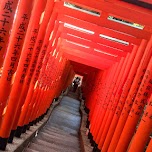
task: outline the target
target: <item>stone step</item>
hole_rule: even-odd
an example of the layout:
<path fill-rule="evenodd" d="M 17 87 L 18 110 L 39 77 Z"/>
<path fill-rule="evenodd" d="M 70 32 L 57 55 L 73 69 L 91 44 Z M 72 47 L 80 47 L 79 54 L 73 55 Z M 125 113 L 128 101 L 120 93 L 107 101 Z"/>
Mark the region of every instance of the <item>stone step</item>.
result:
<path fill-rule="evenodd" d="M 43 134 L 39 134 L 37 137 L 36 139 L 35 137 L 35 141 L 37 139 L 43 140 L 50 143 L 54 143 L 60 145 L 68 146 L 69 147 L 78 148 L 79 150 L 79 146 L 74 142 L 70 141 L 71 142 L 67 141 L 66 140 L 66 139 L 57 138 L 53 136 L 47 136 L 42 133 Z"/>
<path fill-rule="evenodd" d="M 81 121 L 81 116 L 79 112 L 80 102 L 67 96 L 66 96 L 64 97 L 63 97 L 60 103 L 53 111 L 46 125 L 38 132 L 37 137 L 34 138 L 30 144 L 25 150 L 25 152 L 79 152 L 81 151 L 80 147 L 79 134 L 79 129 Z"/>
<path fill-rule="evenodd" d="M 39 152 L 39 151 L 29 148 L 27 148 L 22 152 Z"/>
<path fill-rule="evenodd" d="M 61 106 L 56 109 L 56 110 L 61 111 L 68 113 L 72 115 L 72 114 L 78 116 L 80 116 L 79 109 L 77 110 L 73 109 L 75 108 L 71 109 L 71 107 L 69 110 L 69 106 L 65 105 L 63 106 Z M 53 113 L 52 112 L 52 114 L 53 114 Z"/>
<path fill-rule="evenodd" d="M 54 143 L 50 143 L 40 139 L 36 139 L 34 142 L 34 143 L 48 148 L 58 151 L 72 152 L 76 152 L 81 151 L 77 148 L 71 147 L 59 144 Z"/>
<path fill-rule="evenodd" d="M 53 140 L 54 139 L 62 142 L 64 139 L 64 142 L 74 145 L 72 144 L 79 144 L 79 142 L 76 143 L 76 142 L 75 138 L 74 140 L 67 138 L 66 137 L 66 136 L 63 138 L 59 136 L 49 134 L 42 132 L 41 131 L 38 135 L 38 138 L 40 136 L 44 136 L 42 137 L 46 136 L 45 137 L 50 139 Z"/>
<path fill-rule="evenodd" d="M 63 125 L 62 126 L 58 124 L 54 123 L 53 123 L 50 125 L 58 128 L 72 135 L 76 135 L 74 136 L 78 135 L 78 134 L 77 130 L 75 130 L 71 128 L 67 127 Z"/>
<path fill-rule="evenodd" d="M 45 133 L 49 135 L 55 136 L 61 138 L 65 138 L 69 140 L 72 140 L 76 142 L 80 140 L 77 138 L 72 138 L 75 137 L 67 134 L 61 134 L 57 132 L 54 132 L 44 129 L 40 131 L 43 133 Z"/>
<path fill-rule="evenodd" d="M 46 124 L 44 128 L 42 128 L 50 131 L 57 132 L 58 132 L 62 134 L 69 134 L 65 132 L 65 131 L 55 127 L 51 126 L 49 125 L 51 124 Z"/>
<path fill-rule="evenodd" d="M 49 132 L 54 132 L 59 134 L 64 135 L 78 139 L 77 138 L 79 137 L 74 134 L 70 133 L 69 133 L 56 127 L 57 128 L 50 126 L 52 127 L 46 126 L 45 126 L 44 130 L 51 131 Z M 54 130 L 54 128 L 55 128 L 55 129 Z"/>
<path fill-rule="evenodd" d="M 33 143 L 32 142 L 29 146 L 30 149 L 35 150 L 41 152 L 57 152 L 57 151 L 53 149 L 40 144 Z"/>
<path fill-rule="evenodd" d="M 52 125 L 50 128 L 49 124 L 47 127 L 47 125 L 41 130 L 46 130 L 52 132 L 54 132 L 60 134 L 67 135 L 71 135 L 66 132 L 58 128 L 53 129 L 55 128 L 53 127 L 52 129 Z"/>
<path fill-rule="evenodd" d="M 60 106 L 64 106 L 65 107 L 66 106 L 71 108 L 69 110 L 71 110 L 71 109 L 75 111 L 78 111 L 79 109 L 79 105 L 74 105 L 71 107 L 71 103 L 69 103 L 67 101 L 61 102 L 59 106 L 60 108 Z"/>
<path fill-rule="evenodd" d="M 58 125 L 59 127 L 57 128 L 61 128 L 61 126 L 64 126 L 73 130 L 74 130 L 78 131 L 79 129 L 75 124 L 75 122 L 71 120 L 60 118 L 59 116 L 55 116 L 51 121 L 52 123 L 49 125 L 54 126 L 54 124 Z"/>
<path fill-rule="evenodd" d="M 57 114 L 60 114 L 62 111 L 63 115 L 63 116 L 67 113 L 70 115 L 68 116 L 75 117 L 73 116 L 80 117 L 80 113 L 77 111 L 72 110 L 74 109 L 69 110 L 67 106 L 63 106 L 58 108 L 57 107 L 56 111 L 53 112 L 52 115 L 55 113 L 59 112 L 57 111 L 61 112 Z"/>
<path fill-rule="evenodd" d="M 76 99 L 70 98 L 72 97 L 64 96 L 62 99 L 62 101 L 67 101 L 74 104 L 79 105 L 80 105 L 80 102 Z"/>

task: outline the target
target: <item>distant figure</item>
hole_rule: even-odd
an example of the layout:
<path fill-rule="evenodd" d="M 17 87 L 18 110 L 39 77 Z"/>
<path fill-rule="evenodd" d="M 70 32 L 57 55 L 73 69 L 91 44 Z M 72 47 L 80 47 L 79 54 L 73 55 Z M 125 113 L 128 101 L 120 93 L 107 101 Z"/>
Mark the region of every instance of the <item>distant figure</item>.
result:
<path fill-rule="evenodd" d="M 80 84 L 80 78 L 78 77 L 77 76 L 73 82 L 73 92 L 76 92 L 77 89 L 79 84 Z"/>

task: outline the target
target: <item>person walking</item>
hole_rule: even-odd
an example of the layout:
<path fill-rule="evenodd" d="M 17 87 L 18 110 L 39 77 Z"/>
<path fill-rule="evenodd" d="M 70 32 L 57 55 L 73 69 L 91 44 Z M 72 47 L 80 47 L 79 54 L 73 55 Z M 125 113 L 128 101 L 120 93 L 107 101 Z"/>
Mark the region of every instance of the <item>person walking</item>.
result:
<path fill-rule="evenodd" d="M 77 89 L 79 84 L 80 84 L 80 78 L 78 77 L 76 77 L 73 82 L 73 92 L 76 92 Z"/>

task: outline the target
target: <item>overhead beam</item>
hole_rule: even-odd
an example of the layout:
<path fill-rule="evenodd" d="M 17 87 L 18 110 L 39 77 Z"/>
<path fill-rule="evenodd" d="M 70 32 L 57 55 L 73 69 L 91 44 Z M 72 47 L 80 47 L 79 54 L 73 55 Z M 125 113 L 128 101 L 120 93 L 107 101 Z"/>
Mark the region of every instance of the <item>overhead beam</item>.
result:
<path fill-rule="evenodd" d="M 88 61 L 93 63 L 97 63 L 101 65 L 107 66 L 108 67 L 114 64 L 115 63 L 117 62 L 115 61 L 109 60 L 102 57 L 100 57 L 86 53 L 78 50 L 73 50 L 75 49 L 71 50 L 67 49 L 69 48 L 64 49 L 66 48 L 61 48 L 59 49 L 63 52 L 65 52 L 74 56 L 75 56 L 79 57 L 83 59 L 87 59 Z"/>
<path fill-rule="evenodd" d="M 99 37 L 99 35 L 95 34 L 94 35 L 90 35 L 85 33 L 83 33 L 79 31 L 73 30 L 63 26 L 63 24 L 61 24 L 58 30 L 62 32 L 63 33 L 72 35 L 80 38 L 81 39 L 85 39 L 102 45 L 102 44 L 110 47 L 125 51 L 126 52 L 131 52 L 133 48 L 133 45 L 128 45 L 128 46 L 120 44 L 121 43 L 117 43 L 113 41 L 110 41 L 106 39 Z"/>
<path fill-rule="evenodd" d="M 66 0 L 64 1 L 69 2 L 75 4 L 76 4 L 85 8 L 87 8 L 102 12 L 108 12 L 108 13 L 116 15 L 133 22 L 137 22 L 135 23 L 146 25 L 151 27 L 152 25 L 150 18 L 152 18 L 152 15 L 151 10 L 149 10 L 142 8 L 130 5 L 125 3 L 126 4 L 121 5 L 121 3 L 114 3 L 106 1 L 100 0 L 101 1 L 97 0 Z M 130 6 L 132 7 L 127 7 Z M 63 1 L 65 0 L 61 0 Z"/>
<path fill-rule="evenodd" d="M 88 71 L 87 69 L 87 71 L 80 68 L 75 68 L 75 66 L 73 66 L 74 71 L 77 72 L 85 74 L 87 74 L 94 71 L 95 70 L 91 71 L 92 70 Z"/>
<path fill-rule="evenodd" d="M 102 70 L 105 70 L 109 68 L 111 66 L 105 66 L 98 63 L 92 61 L 91 63 L 90 60 L 86 59 L 84 59 L 81 57 L 71 54 L 70 54 L 66 52 L 64 52 L 63 55 L 64 56 L 68 59 L 72 61 L 76 62 L 89 66 Z"/>
<path fill-rule="evenodd" d="M 75 52 L 79 53 L 78 52 L 81 54 L 85 53 L 99 57 L 106 58 L 104 59 L 111 60 L 116 62 L 120 61 L 121 58 L 118 56 L 117 57 L 111 56 L 110 55 L 98 52 L 97 52 L 90 48 L 84 48 L 80 46 L 78 46 L 74 44 L 70 43 L 65 40 L 62 40 L 60 44 L 60 47 L 63 49 L 71 50 L 73 53 Z"/>
<path fill-rule="evenodd" d="M 82 69 L 87 71 L 91 71 L 98 70 L 94 68 L 89 66 L 85 65 L 72 61 L 70 63 L 77 69 L 81 68 Z"/>
<path fill-rule="evenodd" d="M 83 28 L 90 31 L 95 32 L 95 34 L 99 34 L 97 35 L 101 34 L 111 37 L 119 39 L 133 44 L 139 45 L 141 41 L 141 40 L 129 35 L 122 33 L 118 33 L 120 32 L 115 31 L 102 27 L 100 27 L 96 25 L 91 24 L 91 23 L 80 20 L 78 20 L 78 19 L 63 15 L 59 15 L 58 18 L 58 20 L 63 22 L 66 23 L 82 28 Z"/>
<path fill-rule="evenodd" d="M 75 37 L 64 33 L 62 33 L 60 37 L 60 38 L 68 40 L 70 42 L 77 43 L 83 46 L 84 44 L 84 46 L 88 46 L 88 47 L 103 51 L 111 54 L 120 56 L 121 57 L 125 57 L 127 54 L 127 52 L 125 52 L 122 50 L 117 49 L 110 47 L 106 45 L 101 44 L 101 45 L 98 44 L 94 42 L 90 41 L 89 41 Z M 133 50 L 128 51 L 130 52 Z"/>
<path fill-rule="evenodd" d="M 101 26 L 115 30 L 121 32 L 126 33 L 140 39 L 147 39 L 147 41 L 150 37 L 150 33 L 144 30 L 142 30 L 132 27 L 122 24 L 109 20 L 107 18 L 110 14 L 107 13 L 107 16 L 103 15 L 103 12 L 101 16 L 96 16 L 89 14 L 87 14 L 83 12 L 66 7 L 62 4 L 65 4 L 62 2 L 58 2 L 54 5 L 56 6 L 55 8 L 58 12 L 59 13 L 60 13 L 77 18 L 81 20 L 82 20 L 95 24 L 99 26 Z M 151 32 L 152 34 L 152 31 Z"/>

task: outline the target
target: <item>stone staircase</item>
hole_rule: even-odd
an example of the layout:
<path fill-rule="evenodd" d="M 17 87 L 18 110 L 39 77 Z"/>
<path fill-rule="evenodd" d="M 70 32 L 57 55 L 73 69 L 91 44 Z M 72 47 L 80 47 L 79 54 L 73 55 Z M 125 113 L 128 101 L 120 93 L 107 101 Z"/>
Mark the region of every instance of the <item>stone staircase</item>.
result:
<path fill-rule="evenodd" d="M 80 106 L 80 102 L 73 98 L 78 98 L 72 93 L 70 93 L 69 96 L 64 96 L 61 101 L 59 105 L 54 109 L 47 123 L 44 128 L 39 131 L 37 135 L 30 143 L 27 148 L 24 149 L 24 152 L 80 152 L 81 150 L 80 145 L 79 134 L 79 130 L 81 121 L 81 117 L 79 111 Z"/>

